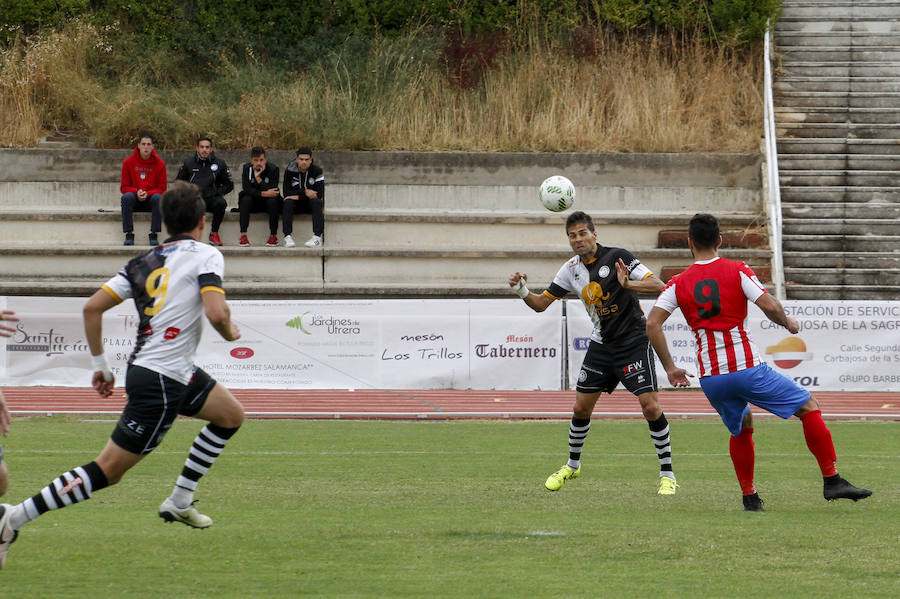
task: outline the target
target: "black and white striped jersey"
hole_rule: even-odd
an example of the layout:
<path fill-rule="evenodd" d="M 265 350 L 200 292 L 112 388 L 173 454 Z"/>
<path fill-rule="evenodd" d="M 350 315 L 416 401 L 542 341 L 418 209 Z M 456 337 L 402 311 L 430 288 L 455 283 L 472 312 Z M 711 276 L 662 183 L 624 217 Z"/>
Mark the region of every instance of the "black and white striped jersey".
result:
<path fill-rule="evenodd" d="M 204 310 L 201 294 L 206 291 L 224 292 L 222 281 L 224 274 L 224 258 L 218 249 L 185 236 L 172 239 L 129 261 L 123 269 L 102 287 L 119 302 L 133 297 L 139 318 L 136 344 L 128 363 L 145 367 L 186 384 L 190 381 L 193 368 L 193 358 L 202 333 Z"/>

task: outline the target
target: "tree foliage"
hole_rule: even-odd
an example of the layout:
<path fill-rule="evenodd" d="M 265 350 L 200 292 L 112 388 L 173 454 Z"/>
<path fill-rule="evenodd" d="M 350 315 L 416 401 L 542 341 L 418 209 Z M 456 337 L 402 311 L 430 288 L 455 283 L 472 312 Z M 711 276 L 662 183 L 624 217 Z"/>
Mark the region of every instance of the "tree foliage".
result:
<path fill-rule="evenodd" d="M 231 58 L 253 55 L 290 61 L 298 59 L 297 47 L 309 49 L 338 42 L 349 35 L 390 35 L 424 23 L 444 32 L 466 37 L 513 33 L 527 23 L 541 22 L 550 31 L 564 32 L 585 23 L 602 24 L 622 33 L 648 29 L 699 32 L 710 41 L 738 46 L 761 38 L 767 19 L 776 17 L 781 0 L 420 0 L 416 2 L 398 2 L 394 0 L 327 0 L 320 2 L 298 2 L 294 0 L 269 0 L 263 4 L 238 0 L 51 0 L 0 0 L 0 43 L 7 43 L 18 34 L 31 34 L 43 28 L 57 27 L 71 17 L 79 17 L 119 32 L 150 51 L 160 47 L 182 51 L 189 61 L 219 56 Z"/>

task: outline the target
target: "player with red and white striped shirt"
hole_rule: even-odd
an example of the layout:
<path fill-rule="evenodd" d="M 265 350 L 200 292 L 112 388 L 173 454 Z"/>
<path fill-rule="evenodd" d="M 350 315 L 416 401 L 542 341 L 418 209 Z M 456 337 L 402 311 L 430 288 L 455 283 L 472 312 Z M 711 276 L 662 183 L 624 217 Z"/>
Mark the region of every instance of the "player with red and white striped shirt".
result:
<path fill-rule="evenodd" d="M 695 336 L 702 389 L 730 432 L 730 453 L 742 492 L 745 511 L 761 511 L 762 504 L 753 482 L 755 451 L 752 435 L 754 429 L 749 403 L 786 419 L 796 414 L 801 420 L 807 445 L 817 460 L 823 475 L 825 500 L 848 498 L 855 501 L 872 495 L 870 490 L 855 487 L 838 475 L 835 464 L 836 457 L 831 435 L 823 420 L 818 404 L 808 391 L 789 378 L 773 370 L 764 362 L 745 328 L 748 300 L 754 302 L 771 321 L 784 327 L 793 334 L 799 331 L 797 319 L 786 315 L 780 302 L 766 291 L 751 268 L 744 263 L 719 257 L 718 249 L 722 241 L 717 220 L 709 214 L 697 214 L 690 220 L 689 245 L 696 263 L 672 278 L 657 300 L 647 320 L 648 335 L 673 387 L 689 386 L 688 373 L 675 365 L 668 350 L 662 324 L 679 307 Z"/>
<path fill-rule="evenodd" d="M 759 351 L 746 332 L 744 325 L 747 315 L 747 300 L 754 302 L 767 292 L 750 267 L 744 263 L 717 257 L 710 260 L 699 261 L 692 267 L 672 279 L 657 300 L 656 305 L 671 313 L 680 305 L 697 307 L 684 311 L 686 320 L 694 332 L 698 350 L 697 355 L 701 377 L 739 371 L 762 363 Z M 720 285 L 717 281 L 730 281 L 731 285 Z"/>

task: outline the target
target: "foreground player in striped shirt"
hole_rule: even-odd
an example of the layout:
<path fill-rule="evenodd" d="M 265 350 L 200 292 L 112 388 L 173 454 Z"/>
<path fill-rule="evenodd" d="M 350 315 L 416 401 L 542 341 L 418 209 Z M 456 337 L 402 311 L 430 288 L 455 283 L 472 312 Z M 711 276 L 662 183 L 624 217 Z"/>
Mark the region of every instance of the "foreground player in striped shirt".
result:
<path fill-rule="evenodd" d="M 793 335 L 799 331 L 797 319 L 786 315 L 780 302 L 765 290 L 750 267 L 743 263 L 719 257 L 717 252 L 722 241 L 717 220 L 709 214 L 697 214 L 690 220 L 689 244 L 696 263 L 682 273 L 672 278 L 657 300 L 647 320 L 648 335 L 673 387 L 689 386 L 688 373 L 675 365 L 668 348 L 662 326 L 673 311 L 680 307 L 695 336 L 701 388 L 731 433 L 730 453 L 742 491 L 744 510 L 762 511 L 762 502 L 754 485 L 754 464 L 753 421 L 748 402 L 785 419 L 795 415 L 800 418 L 807 445 L 819 464 L 824 480 L 824 497 L 828 500 L 847 498 L 854 501 L 871 496 L 871 490 L 855 487 L 838 475 L 835 464 L 836 456 L 830 432 L 824 423 L 818 404 L 808 391 L 790 379 L 768 367 L 744 327 L 748 300 L 754 302 L 771 321 L 784 327 Z"/>
<path fill-rule="evenodd" d="M 170 497 L 163 501 L 157 513 L 165 520 L 179 522 L 198 529 L 213 525 L 212 519 L 195 510 L 193 496 L 200 479 L 211 467 L 244 420 L 243 408 L 230 391 L 192 363 L 201 334 L 204 316 L 222 337 L 230 342 L 239 338 L 241 333 L 231 319 L 222 284 L 225 260 L 217 248 L 199 241 L 204 229 L 205 204 L 196 185 L 178 181 L 162 197 L 162 209 L 165 225 L 171 237 L 166 242 L 133 259 L 88 300 L 83 310 L 86 338 L 92 354 L 93 371 L 92 384 L 101 397 L 110 397 L 116 382 L 103 353 L 102 313 L 128 298 L 133 298 L 139 317 L 137 340 L 125 374 L 126 405 L 104 449 L 94 460 L 60 475 L 35 495 L 15 506 L 0 504 L 0 568 L 4 563 L 8 547 L 16 538 L 21 527 L 45 513 L 90 499 L 94 492 L 119 482 L 126 472 L 157 447 L 179 414 L 209 421 L 196 438 Z"/>

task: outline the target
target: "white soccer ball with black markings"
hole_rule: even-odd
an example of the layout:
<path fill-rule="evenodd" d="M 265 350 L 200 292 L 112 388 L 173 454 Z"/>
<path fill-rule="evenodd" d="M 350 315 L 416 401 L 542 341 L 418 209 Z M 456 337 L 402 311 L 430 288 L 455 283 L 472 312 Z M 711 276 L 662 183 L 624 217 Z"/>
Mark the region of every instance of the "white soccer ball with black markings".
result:
<path fill-rule="evenodd" d="M 572 182 L 568 178 L 558 175 L 554 175 L 544 180 L 540 186 L 540 201 L 545 208 L 553 212 L 561 212 L 571 208 L 575 200 L 575 188 Z"/>

